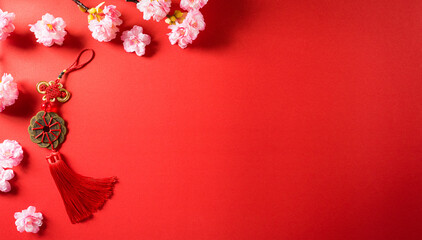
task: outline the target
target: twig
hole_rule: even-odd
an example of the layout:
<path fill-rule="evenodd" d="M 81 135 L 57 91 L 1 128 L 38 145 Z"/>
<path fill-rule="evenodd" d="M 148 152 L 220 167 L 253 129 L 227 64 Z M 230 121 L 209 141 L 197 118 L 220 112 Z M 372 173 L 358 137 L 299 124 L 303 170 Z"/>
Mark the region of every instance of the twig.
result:
<path fill-rule="evenodd" d="M 74 2 L 80 7 L 84 9 L 86 11 L 88 11 L 90 9 L 87 7 L 82 3 L 78 0 L 71 0 Z"/>

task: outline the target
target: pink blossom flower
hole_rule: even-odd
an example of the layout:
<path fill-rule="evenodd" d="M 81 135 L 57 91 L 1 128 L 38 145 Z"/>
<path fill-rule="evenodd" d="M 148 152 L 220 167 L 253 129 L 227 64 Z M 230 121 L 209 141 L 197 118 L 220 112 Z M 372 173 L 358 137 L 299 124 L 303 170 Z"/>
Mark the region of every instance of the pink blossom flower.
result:
<path fill-rule="evenodd" d="M 112 40 L 116 37 L 116 33 L 120 30 L 113 23 L 111 19 L 105 18 L 100 21 L 94 20 L 92 20 L 89 24 L 89 29 L 92 33 L 92 37 L 100 42 L 108 42 Z"/>
<path fill-rule="evenodd" d="M 67 33 L 65 30 L 66 24 L 61 17 L 55 18 L 52 14 L 47 13 L 41 17 L 43 18 L 34 24 L 30 24 L 30 31 L 34 33 L 38 43 L 40 43 L 48 47 L 52 46 L 53 44 L 62 45 L 65 37 Z"/>
<path fill-rule="evenodd" d="M 164 18 L 169 13 L 171 6 L 171 0 L 140 0 L 137 4 L 137 9 L 138 7 L 139 11 L 143 12 L 143 18 L 148 21 L 151 17 L 156 21 L 158 22 Z"/>
<path fill-rule="evenodd" d="M 43 217 L 42 213 L 36 212 L 36 208 L 33 206 L 29 206 L 29 207 L 21 212 L 16 212 L 14 215 L 15 220 L 16 218 L 15 225 L 17 226 L 17 230 L 20 232 L 24 232 L 24 231 L 28 232 L 37 233 L 42 225 L 43 223 Z"/>
<path fill-rule="evenodd" d="M 205 22 L 202 14 L 197 10 L 188 12 L 182 23 L 177 22 L 173 25 L 168 26 L 173 31 L 167 35 L 169 35 L 169 39 L 172 45 L 177 44 L 182 48 L 186 48 L 188 44 L 191 44 L 197 37 L 200 31 L 205 30 Z"/>
<path fill-rule="evenodd" d="M 88 28 L 92 33 L 92 37 L 97 40 L 101 42 L 108 42 L 115 38 L 117 32 L 119 32 L 118 26 L 122 24 L 122 20 L 119 18 L 121 14 L 114 5 L 105 6 L 103 10 L 99 9 L 103 3 L 95 7 L 95 12 L 91 15 L 93 19 L 90 19 Z"/>
<path fill-rule="evenodd" d="M 169 39 L 172 45 L 178 43 L 178 45 L 182 48 L 186 48 L 188 44 L 191 44 L 196 38 L 199 32 L 199 31 L 184 22 L 180 24 L 178 22 L 174 25 L 170 25 L 169 28 L 173 31 L 167 35 L 169 35 Z"/>
<path fill-rule="evenodd" d="M 137 56 L 141 56 L 145 54 L 145 49 L 146 45 L 150 44 L 151 40 L 150 36 L 146 34 L 143 34 L 143 28 L 135 25 L 131 30 L 125 31 L 122 33 L 121 40 L 123 41 L 123 45 L 126 52 L 136 52 Z"/>
<path fill-rule="evenodd" d="M 106 18 L 110 18 L 112 21 L 114 25 L 118 26 L 122 24 L 124 22 L 120 19 L 121 13 L 115 8 L 117 7 L 113 5 L 109 5 L 104 7 L 103 12 Z"/>
<path fill-rule="evenodd" d="M 201 12 L 197 10 L 193 10 L 188 12 L 184 20 L 185 23 L 188 24 L 192 27 L 200 31 L 202 31 L 204 30 L 206 25 L 204 19 L 204 18 Z"/>
<path fill-rule="evenodd" d="M 15 17 L 15 14 L 13 13 L 9 13 L 6 11 L 3 12 L 0 8 L 0 40 L 4 40 L 15 30 L 15 26 L 12 23 Z"/>
<path fill-rule="evenodd" d="M 17 99 L 19 95 L 19 92 L 17 87 L 17 83 L 16 83 L 11 75 L 5 73 L 2 77 L 2 78 L 0 82 L 0 111 L 1 113 L 4 109 L 6 107 L 14 104 Z"/>
<path fill-rule="evenodd" d="M 7 181 L 13 179 L 14 175 L 14 174 L 13 170 L 7 169 L 9 170 L 6 170 L 0 167 L 0 191 L 3 192 L 8 192 L 11 190 L 11 186 L 9 182 Z"/>
<path fill-rule="evenodd" d="M 186 10 L 189 11 L 194 10 L 198 10 L 207 4 L 208 0 L 181 0 L 180 5 L 181 8 Z"/>
<path fill-rule="evenodd" d="M 4 140 L 3 143 L 0 143 L 0 167 L 5 168 L 11 168 L 19 165 L 23 158 L 23 150 L 21 146 L 17 141 L 13 140 Z"/>

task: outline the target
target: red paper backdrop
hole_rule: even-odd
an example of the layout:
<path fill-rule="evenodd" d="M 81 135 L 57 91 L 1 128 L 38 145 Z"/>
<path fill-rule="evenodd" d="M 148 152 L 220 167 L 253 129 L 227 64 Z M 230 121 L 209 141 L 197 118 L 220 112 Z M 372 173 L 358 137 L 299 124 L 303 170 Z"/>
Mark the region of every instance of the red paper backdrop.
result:
<path fill-rule="evenodd" d="M 124 23 L 120 30 L 129 30 L 133 24 L 142 25 L 153 40 L 144 58 L 125 52 L 119 39 L 107 43 L 99 43 L 91 38 L 85 17 L 70 0 L 17 1 L 2 0 L 0 8 L 16 13 L 16 29 L 12 36 L 1 44 L 1 72 L 12 73 L 19 84 L 21 94 L 17 103 L 0 114 L 0 139 L 16 139 L 24 146 L 25 160 L 15 169 L 17 177 L 12 183 L 14 192 L 0 195 L 0 239 L 259 239 L 319 240 L 340 239 L 422 239 L 422 94 L 422 1 L 293 1 L 211 0 L 203 10 L 208 27 L 190 47 L 184 50 L 169 44 L 165 22 L 144 21 L 134 4 L 118 0 L 109 0 L 122 12 Z M 117 175 L 120 180 L 114 196 L 94 218 L 82 224 L 71 225 L 44 158 L 48 152 L 29 141 L 27 130 L 28 121 L 40 109 L 41 97 L 34 89 L 38 81 L 53 80 L 62 69 L 71 63 L 82 48 L 94 48 L 97 54 L 95 60 L 85 68 L 70 75 L 65 85 L 73 94 L 72 99 L 61 107 L 61 114 L 68 124 L 69 133 L 61 151 L 73 168 L 79 173 L 96 177 Z M 66 20 L 69 34 L 62 47 L 45 47 L 36 43 L 27 25 L 37 21 L 46 11 Z M 16 232 L 13 213 L 34 204 L 45 216 L 45 228 L 37 235 Z M 87 5 L 94 6 L 100 1 L 84 0 Z"/>

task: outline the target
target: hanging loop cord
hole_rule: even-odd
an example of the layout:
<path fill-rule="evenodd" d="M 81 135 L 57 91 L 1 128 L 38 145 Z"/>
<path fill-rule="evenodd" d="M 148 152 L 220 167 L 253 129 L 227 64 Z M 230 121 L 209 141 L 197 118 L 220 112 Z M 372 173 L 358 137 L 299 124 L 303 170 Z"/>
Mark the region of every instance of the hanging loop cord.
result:
<path fill-rule="evenodd" d="M 95 55 L 95 53 L 93 49 L 85 49 L 81 51 L 75 61 L 67 68 L 61 72 L 56 80 L 56 83 L 59 83 L 61 79 L 65 73 L 70 73 L 70 72 L 78 70 L 84 67 L 88 64 L 94 59 Z M 84 62 L 80 64 L 81 57 L 85 54 L 83 53 L 90 53 L 90 55 L 89 59 Z"/>

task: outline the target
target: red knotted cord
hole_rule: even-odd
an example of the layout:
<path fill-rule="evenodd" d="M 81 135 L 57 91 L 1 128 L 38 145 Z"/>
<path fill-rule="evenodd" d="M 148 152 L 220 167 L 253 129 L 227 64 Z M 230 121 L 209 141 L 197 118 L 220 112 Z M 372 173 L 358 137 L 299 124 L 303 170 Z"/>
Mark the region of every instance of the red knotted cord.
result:
<path fill-rule="evenodd" d="M 56 84 L 60 82 L 60 80 L 65 73 L 69 73 L 73 71 L 78 70 L 84 67 L 88 64 L 94 59 L 95 55 L 95 53 L 93 49 L 85 49 L 81 51 L 74 62 L 67 68 L 61 72 L 59 76 L 56 80 Z M 91 54 L 91 55 L 88 60 L 81 64 L 78 63 L 80 62 L 82 55 L 86 52 L 90 52 Z"/>
<path fill-rule="evenodd" d="M 66 70 L 68 72 L 75 71 L 73 70 L 78 70 L 84 67 L 92 61 L 95 56 L 95 53 L 93 49 L 83 49 L 79 54 L 75 62 L 69 66 Z M 91 56 L 90 57 L 87 61 L 82 64 L 79 64 L 80 59 L 85 52 L 89 52 L 87 51 L 91 52 Z"/>
<path fill-rule="evenodd" d="M 42 85 L 39 90 L 46 91 L 46 98 L 45 102 L 42 107 L 43 110 L 47 112 L 51 105 L 50 100 L 59 97 L 65 98 L 66 94 L 67 93 L 59 90 L 62 86 L 59 87 L 58 83 L 59 84 L 64 74 L 67 73 L 78 70 L 84 67 L 88 64 L 94 59 L 95 55 L 95 53 L 93 49 L 83 49 L 78 55 L 75 61 L 67 68 L 60 73 L 58 77 L 55 81 L 55 84 L 50 84 L 50 86 Z M 86 53 L 90 53 L 90 54 L 89 58 L 81 63 L 80 63 L 82 56 Z"/>

